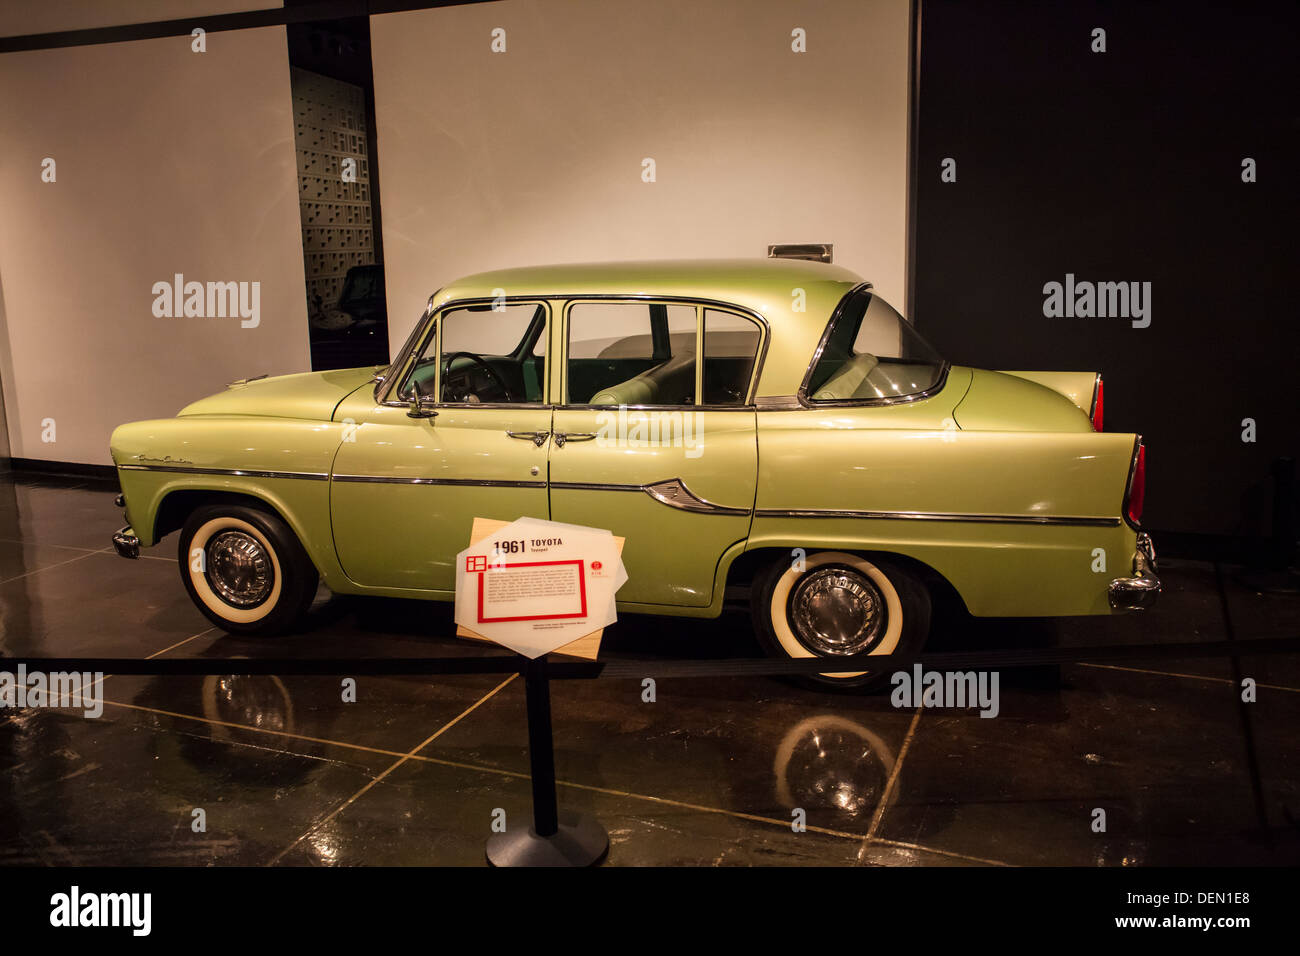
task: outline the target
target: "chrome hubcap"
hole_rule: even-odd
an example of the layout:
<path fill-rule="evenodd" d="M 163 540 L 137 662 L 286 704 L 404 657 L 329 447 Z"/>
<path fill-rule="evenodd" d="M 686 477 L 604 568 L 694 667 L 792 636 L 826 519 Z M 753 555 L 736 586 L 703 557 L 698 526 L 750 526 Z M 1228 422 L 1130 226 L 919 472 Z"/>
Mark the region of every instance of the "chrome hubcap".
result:
<path fill-rule="evenodd" d="M 271 592 L 274 582 L 274 570 L 267 550 L 260 541 L 245 532 L 231 530 L 219 533 L 209 543 L 206 550 L 206 575 L 213 589 L 222 600 L 237 608 L 253 607 L 264 601 Z"/>
<path fill-rule="evenodd" d="M 788 616 L 796 637 L 805 647 L 819 655 L 844 656 L 867 652 L 884 634 L 887 614 L 883 595 L 871 579 L 856 569 L 838 565 L 825 565 L 806 573 L 792 589 L 788 604 Z"/>

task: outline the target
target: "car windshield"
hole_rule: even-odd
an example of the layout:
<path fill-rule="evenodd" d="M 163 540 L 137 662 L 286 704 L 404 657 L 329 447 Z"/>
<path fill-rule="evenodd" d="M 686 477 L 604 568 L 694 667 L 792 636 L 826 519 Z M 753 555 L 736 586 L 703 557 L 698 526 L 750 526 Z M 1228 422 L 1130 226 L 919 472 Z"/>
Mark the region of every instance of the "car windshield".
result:
<path fill-rule="evenodd" d="M 946 364 L 936 349 L 928 342 L 886 301 L 867 288 L 850 292 L 839 308 L 830 331 L 809 377 L 806 392 L 812 402 L 850 401 L 859 402 L 888 401 L 922 396 L 942 380 Z"/>

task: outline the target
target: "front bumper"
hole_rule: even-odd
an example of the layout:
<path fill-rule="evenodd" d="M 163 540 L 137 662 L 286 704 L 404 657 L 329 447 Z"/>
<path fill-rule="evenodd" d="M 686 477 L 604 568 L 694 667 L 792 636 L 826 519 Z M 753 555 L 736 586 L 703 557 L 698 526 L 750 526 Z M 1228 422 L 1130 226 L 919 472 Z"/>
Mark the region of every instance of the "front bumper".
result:
<path fill-rule="evenodd" d="M 1156 574 L 1156 558 L 1153 544 L 1148 533 L 1139 533 L 1137 537 L 1137 550 L 1133 559 L 1133 576 L 1118 578 L 1111 581 L 1108 590 L 1108 597 L 1111 608 L 1118 611 L 1133 611 L 1149 609 L 1155 604 L 1161 588 L 1160 580 Z"/>
<path fill-rule="evenodd" d="M 112 537 L 112 542 L 117 554 L 125 558 L 138 559 L 140 551 L 140 540 L 134 533 L 131 527 L 127 526 L 114 533 Z"/>

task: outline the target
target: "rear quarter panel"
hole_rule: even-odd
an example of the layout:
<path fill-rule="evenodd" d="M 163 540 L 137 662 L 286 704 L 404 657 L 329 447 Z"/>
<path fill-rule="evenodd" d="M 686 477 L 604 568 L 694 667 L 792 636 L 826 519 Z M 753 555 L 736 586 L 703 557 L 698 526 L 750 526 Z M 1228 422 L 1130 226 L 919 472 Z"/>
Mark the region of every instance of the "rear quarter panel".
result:
<path fill-rule="evenodd" d="M 917 402 L 909 406 L 768 411 L 759 413 L 759 477 L 755 517 L 748 547 L 867 550 L 904 554 L 933 568 L 954 586 L 972 614 L 983 616 L 1047 616 L 1110 613 L 1106 589 L 1112 578 L 1128 572 L 1137 534 L 1122 520 L 1121 512 L 1136 435 L 1086 432 L 966 431 L 942 426 L 942 404 L 928 417 Z M 779 512 L 808 510 L 887 513 L 883 516 L 797 516 Z M 1096 550 L 1101 549 L 1105 562 L 1099 570 Z M 1042 519 L 1084 519 L 1042 523 Z"/>
<path fill-rule="evenodd" d="M 1072 403 L 1086 414 L 1091 415 L 1098 377 L 1097 372 L 1010 371 L 1002 370 L 1000 374 L 1014 376 L 1046 387 L 1069 399 Z"/>

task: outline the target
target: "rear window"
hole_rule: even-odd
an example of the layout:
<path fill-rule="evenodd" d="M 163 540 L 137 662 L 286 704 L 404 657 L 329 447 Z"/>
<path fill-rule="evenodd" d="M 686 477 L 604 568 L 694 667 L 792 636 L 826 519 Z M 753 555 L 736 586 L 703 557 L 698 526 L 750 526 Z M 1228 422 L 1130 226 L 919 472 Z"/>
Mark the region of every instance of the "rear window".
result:
<path fill-rule="evenodd" d="M 850 293 L 842 303 L 809 378 L 806 393 L 811 402 L 863 402 L 900 400 L 920 396 L 934 388 L 942 378 L 945 362 L 938 352 L 888 303 L 870 290 L 860 289 Z"/>

